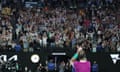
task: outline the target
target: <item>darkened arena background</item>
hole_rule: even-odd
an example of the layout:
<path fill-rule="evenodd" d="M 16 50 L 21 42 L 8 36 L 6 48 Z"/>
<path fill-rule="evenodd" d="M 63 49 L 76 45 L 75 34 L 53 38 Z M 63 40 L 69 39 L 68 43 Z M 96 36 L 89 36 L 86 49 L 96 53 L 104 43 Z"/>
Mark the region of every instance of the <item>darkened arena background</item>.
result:
<path fill-rule="evenodd" d="M 48 49 L 46 50 L 44 49 L 38 52 L 29 53 L 19 52 L 20 53 L 12 52 L 0 52 L 0 60 L 3 60 L 3 57 L 1 56 L 5 55 L 7 56 L 7 60 L 11 58 L 12 56 L 17 55 L 18 59 L 18 63 L 19 62 L 21 67 L 23 68 L 21 68 L 24 72 L 24 68 L 27 67 L 29 68 L 27 69 L 30 69 L 34 72 L 39 64 L 40 63 L 45 64 L 45 60 L 46 60 L 50 57 L 57 58 L 57 62 L 58 61 L 61 59 L 65 60 L 70 59 L 73 54 L 74 53 L 70 53 L 73 52 L 68 49 L 64 50 L 65 49 L 55 49 L 57 50 L 53 49 Z M 89 61 L 90 59 L 91 63 L 94 61 L 96 61 L 98 63 L 100 72 L 119 72 L 120 70 L 120 60 L 116 60 L 118 61 L 114 64 L 110 55 L 111 54 L 119 54 L 120 57 L 120 53 L 87 53 L 87 57 Z M 39 56 L 40 60 L 39 59 L 36 63 L 32 62 L 31 58 L 33 58 L 33 61 L 35 61 L 39 58 L 37 56 L 37 59 L 35 55 Z"/>

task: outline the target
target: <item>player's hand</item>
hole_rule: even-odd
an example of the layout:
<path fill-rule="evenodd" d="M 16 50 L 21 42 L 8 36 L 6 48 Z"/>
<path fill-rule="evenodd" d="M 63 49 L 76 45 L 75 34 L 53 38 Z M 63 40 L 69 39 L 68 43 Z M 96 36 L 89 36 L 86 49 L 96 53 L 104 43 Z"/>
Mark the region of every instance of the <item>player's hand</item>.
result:
<path fill-rule="evenodd" d="M 82 47 L 80 47 L 77 49 L 77 53 L 78 53 L 83 50 Z"/>

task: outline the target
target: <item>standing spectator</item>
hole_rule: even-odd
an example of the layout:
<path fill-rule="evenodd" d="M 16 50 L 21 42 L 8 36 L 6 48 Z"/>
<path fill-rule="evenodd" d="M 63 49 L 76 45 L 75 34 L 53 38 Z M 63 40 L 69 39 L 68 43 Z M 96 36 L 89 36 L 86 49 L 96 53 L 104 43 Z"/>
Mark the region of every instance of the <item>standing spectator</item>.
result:
<path fill-rule="evenodd" d="M 60 63 L 59 68 L 59 72 L 64 72 L 65 70 L 65 62 L 63 61 L 61 62 Z"/>
<path fill-rule="evenodd" d="M 98 68 L 98 64 L 96 62 L 95 60 L 92 66 L 92 72 L 99 72 Z"/>
<path fill-rule="evenodd" d="M 70 64 L 68 61 L 65 65 L 65 72 L 70 72 L 71 71 L 70 67 L 71 69 Z"/>
<path fill-rule="evenodd" d="M 97 52 L 103 52 L 104 51 L 102 46 L 102 42 L 98 44 L 96 48 L 97 50 Z"/>
<path fill-rule="evenodd" d="M 22 49 L 21 45 L 18 43 L 17 43 L 14 48 L 16 52 L 20 52 Z"/>
<path fill-rule="evenodd" d="M 53 59 L 50 59 L 50 60 L 47 65 L 48 72 L 55 72 L 55 62 L 54 64 Z"/>
<path fill-rule="evenodd" d="M 44 33 L 42 37 L 43 47 L 46 48 L 47 46 L 47 38 L 48 40 L 46 33 Z"/>

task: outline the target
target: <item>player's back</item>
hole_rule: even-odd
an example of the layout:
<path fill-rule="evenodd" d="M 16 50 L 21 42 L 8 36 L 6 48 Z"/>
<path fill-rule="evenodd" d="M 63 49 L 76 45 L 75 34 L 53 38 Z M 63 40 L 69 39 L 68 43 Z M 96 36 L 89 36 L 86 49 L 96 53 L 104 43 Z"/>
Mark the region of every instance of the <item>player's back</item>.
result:
<path fill-rule="evenodd" d="M 74 63 L 74 67 L 76 72 L 90 72 L 91 70 L 91 65 L 89 61 L 83 62 L 75 61 Z"/>

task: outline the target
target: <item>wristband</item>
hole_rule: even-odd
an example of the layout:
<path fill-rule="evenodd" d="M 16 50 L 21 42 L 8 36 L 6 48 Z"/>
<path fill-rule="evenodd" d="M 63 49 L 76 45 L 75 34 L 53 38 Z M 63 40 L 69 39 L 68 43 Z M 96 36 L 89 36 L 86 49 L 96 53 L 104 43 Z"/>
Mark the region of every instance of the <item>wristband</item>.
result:
<path fill-rule="evenodd" d="M 78 53 L 75 53 L 73 57 L 75 59 L 79 58 L 78 57 Z"/>

